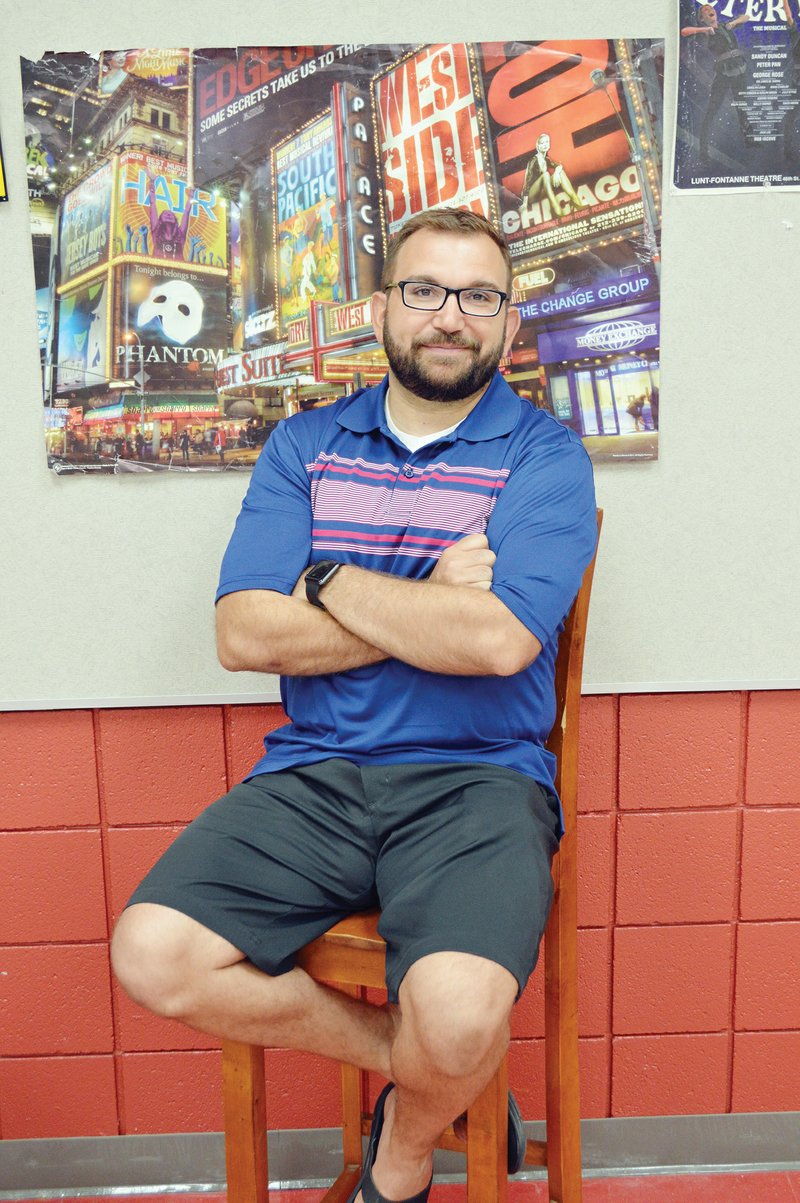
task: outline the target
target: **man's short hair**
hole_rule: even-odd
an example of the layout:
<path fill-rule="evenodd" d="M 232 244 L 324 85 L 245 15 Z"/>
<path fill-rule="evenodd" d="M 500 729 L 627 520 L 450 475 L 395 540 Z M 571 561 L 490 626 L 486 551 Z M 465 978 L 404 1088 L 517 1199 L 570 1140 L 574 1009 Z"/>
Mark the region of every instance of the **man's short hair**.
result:
<path fill-rule="evenodd" d="M 507 270 L 507 290 L 511 292 L 512 280 L 512 261 L 506 241 L 496 228 L 483 216 L 470 210 L 442 207 L 427 210 L 410 218 L 390 240 L 384 262 L 381 278 L 381 289 L 394 282 L 393 275 L 398 255 L 405 242 L 415 233 L 421 230 L 430 230 L 448 233 L 485 235 L 490 238 L 501 251 Z"/>

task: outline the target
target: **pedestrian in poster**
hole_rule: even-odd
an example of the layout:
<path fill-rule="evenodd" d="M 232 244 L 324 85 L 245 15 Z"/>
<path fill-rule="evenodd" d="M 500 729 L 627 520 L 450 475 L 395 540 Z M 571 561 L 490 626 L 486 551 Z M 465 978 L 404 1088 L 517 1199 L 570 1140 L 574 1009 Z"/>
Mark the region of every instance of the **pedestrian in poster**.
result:
<path fill-rule="evenodd" d="M 634 420 L 634 430 L 637 432 L 646 430 L 643 414 L 645 399 L 644 395 L 632 398 L 627 406 L 627 412 Z"/>
<path fill-rule="evenodd" d="M 225 453 L 227 442 L 226 434 L 223 428 L 220 427 L 215 430 L 213 445 L 219 457 L 220 465 L 224 465 Z"/>
<path fill-rule="evenodd" d="M 580 209 L 584 206 L 565 171 L 563 165 L 554 160 L 549 154 L 551 143 L 550 135 L 544 131 L 537 139 L 535 152 L 526 169 L 521 198 L 521 215 L 525 218 L 530 217 L 530 207 L 543 192 L 547 198 L 554 217 L 563 215 L 556 196 L 556 190 L 561 189 L 566 193 L 574 209 Z"/>
<path fill-rule="evenodd" d="M 747 12 L 723 25 L 719 24 L 715 8 L 709 4 L 702 4 L 697 11 L 699 25 L 682 27 L 681 37 L 704 36 L 714 58 L 714 75 L 705 112 L 702 121 L 699 134 L 700 155 L 708 159 L 711 129 L 716 117 L 727 95 L 731 95 L 738 123 L 746 146 L 751 148 L 754 143 L 753 129 L 746 108 L 744 93 L 747 66 L 745 57 L 734 31 L 738 26 L 748 22 Z"/>
<path fill-rule="evenodd" d="M 595 547 L 597 530 L 591 463 L 577 435 L 518 397 L 497 370 L 521 324 L 511 300 L 512 262 L 505 240 L 483 217 L 466 210 L 440 209 L 417 214 L 389 244 L 381 287 L 372 298 L 372 321 L 391 368 L 381 384 L 279 422 L 260 456 L 225 557 L 216 599 L 220 662 L 233 671 L 280 672 L 291 723 L 268 737 L 269 749 L 243 783 L 189 825 L 135 892 L 114 933 L 114 967 L 124 987 L 142 1005 L 216 1036 L 314 1051 L 376 1071 L 390 1080 L 377 1101 L 362 1175 L 346 1203 L 422 1203 L 429 1198 L 434 1142 L 483 1090 L 507 1049 L 511 1011 L 532 970 L 552 897 L 551 861 L 562 826 L 545 739 L 553 716 L 554 665 L 559 632 Z M 293 963 L 298 949 L 345 913 L 378 905 L 387 942 L 388 1003 L 375 1006 L 315 982 Z M 526 1144 L 518 1112 L 509 1107 L 509 1170 L 520 1169 Z"/>
<path fill-rule="evenodd" d="M 180 434 L 179 443 L 183 463 L 188 465 L 189 461 L 190 439 L 188 428 L 184 428 Z"/>
<path fill-rule="evenodd" d="M 784 9 L 789 33 L 790 46 L 788 83 L 794 98 L 793 106 L 785 113 L 783 121 L 783 149 L 784 159 L 789 162 L 797 161 L 800 156 L 798 149 L 798 133 L 797 120 L 800 113 L 800 31 L 797 23 L 792 14 L 790 0 L 783 0 Z"/>

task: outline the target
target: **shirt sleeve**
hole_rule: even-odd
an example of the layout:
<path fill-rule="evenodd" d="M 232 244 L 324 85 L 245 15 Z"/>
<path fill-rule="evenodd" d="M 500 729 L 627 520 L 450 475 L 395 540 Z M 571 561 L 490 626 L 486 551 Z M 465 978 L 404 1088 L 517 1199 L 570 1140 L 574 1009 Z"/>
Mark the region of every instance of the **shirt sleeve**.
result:
<path fill-rule="evenodd" d="M 273 431 L 257 461 L 232 535 L 223 559 L 215 602 L 228 593 L 252 589 L 267 589 L 290 595 L 300 574 L 310 561 L 312 516 L 309 479 L 303 456 L 289 419 L 284 419 Z"/>
<path fill-rule="evenodd" d="M 581 443 L 564 429 L 542 449 L 531 447 L 514 466 L 499 497 L 487 528 L 490 546 L 496 554 L 492 590 L 544 646 L 557 633 L 579 589 L 584 572 L 594 554 L 597 538 L 596 505 L 591 461 Z"/>

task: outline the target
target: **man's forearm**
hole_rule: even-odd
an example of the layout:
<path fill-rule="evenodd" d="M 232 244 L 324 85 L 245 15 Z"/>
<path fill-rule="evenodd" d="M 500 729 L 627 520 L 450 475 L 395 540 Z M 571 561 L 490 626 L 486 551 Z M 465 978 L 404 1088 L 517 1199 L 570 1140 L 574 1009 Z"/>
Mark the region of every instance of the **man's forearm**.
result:
<path fill-rule="evenodd" d="M 494 594 L 480 589 L 397 578 L 345 564 L 323 589 L 322 598 L 327 610 L 338 623 L 369 646 L 380 648 L 388 655 L 427 671 L 456 675 L 510 675 L 527 666 L 541 650 L 540 643 Z"/>
<path fill-rule="evenodd" d="M 247 590 L 226 595 L 218 602 L 216 611 L 218 656 L 223 666 L 231 671 L 251 671 L 299 676 L 342 672 L 386 659 L 385 652 L 366 643 L 323 611 L 309 604 L 299 595 L 289 597 L 268 590 Z"/>

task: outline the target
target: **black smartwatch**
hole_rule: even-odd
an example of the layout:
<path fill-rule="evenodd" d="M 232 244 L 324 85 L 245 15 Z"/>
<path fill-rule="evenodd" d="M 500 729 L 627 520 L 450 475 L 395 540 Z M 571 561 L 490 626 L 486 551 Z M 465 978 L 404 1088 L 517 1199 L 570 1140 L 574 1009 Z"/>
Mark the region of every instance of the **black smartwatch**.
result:
<path fill-rule="evenodd" d="M 342 565 L 338 562 L 330 560 L 323 560 L 316 563 L 304 576 L 305 583 L 306 597 L 309 603 L 321 609 L 326 609 L 319 597 L 320 591 L 332 578 Z"/>

